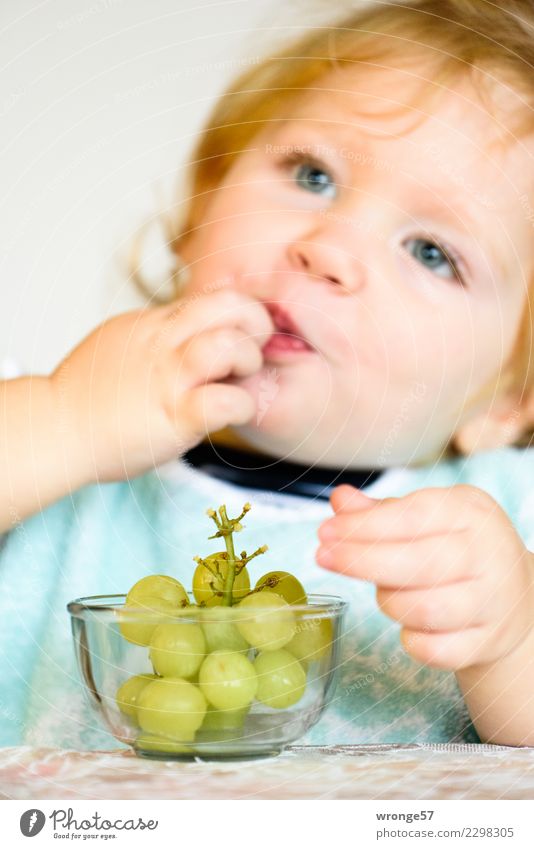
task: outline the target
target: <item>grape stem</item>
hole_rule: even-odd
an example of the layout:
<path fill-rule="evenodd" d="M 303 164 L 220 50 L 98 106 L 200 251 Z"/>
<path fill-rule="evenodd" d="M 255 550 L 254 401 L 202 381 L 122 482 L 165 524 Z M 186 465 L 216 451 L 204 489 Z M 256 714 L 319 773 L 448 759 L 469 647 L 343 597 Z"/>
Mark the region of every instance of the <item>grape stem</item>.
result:
<path fill-rule="evenodd" d="M 226 505 L 220 505 L 218 513 L 212 509 L 207 510 L 207 514 L 215 523 L 218 531 L 208 539 L 223 537 L 227 554 L 228 569 L 222 592 L 222 606 L 230 606 L 234 605 L 233 588 L 236 577 L 253 558 L 267 551 L 266 545 L 260 547 L 252 554 L 247 556 L 246 551 L 241 552 L 240 558 L 236 556 L 234 547 L 233 534 L 242 530 L 241 520 L 251 508 L 251 504 L 247 502 L 244 506 L 241 514 L 236 519 L 228 519 Z"/>
<path fill-rule="evenodd" d="M 243 562 L 243 568 L 247 564 L 254 558 L 259 555 L 265 553 L 268 549 L 268 545 L 263 545 L 258 548 L 255 552 L 247 556 L 245 551 L 241 553 L 241 559 Z"/>
<path fill-rule="evenodd" d="M 281 580 L 278 576 L 272 575 L 264 581 L 256 586 L 248 595 L 251 595 L 256 592 L 260 592 L 267 588 L 273 589 L 279 584 Z"/>
<path fill-rule="evenodd" d="M 212 561 L 216 564 L 213 567 L 210 562 L 199 557 L 200 556 L 195 556 L 193 559 L 200 565 L 204 566 L 216 580 L 223 581 L 223 576 L 221 572 L 218 567 L 218 560 Z M 211 582 L 210 586 L 214 586 L 213 582 Z"/>
<path fill-rule="evenodd" d="M 235 530 L 235 524 L 238 524 L 238 519 L 235 523 L 228 519 L 226 512 L 226 506 L 222 505 L 219 509 L 221 520 L 221 531 L 224 527 L 224 540 L 228 556 L 228 569 L 223 590 L 222 606 L 233 606 L 233 590 L 236 574 L 236 558 L 233 540 L 233 534 Z"/>

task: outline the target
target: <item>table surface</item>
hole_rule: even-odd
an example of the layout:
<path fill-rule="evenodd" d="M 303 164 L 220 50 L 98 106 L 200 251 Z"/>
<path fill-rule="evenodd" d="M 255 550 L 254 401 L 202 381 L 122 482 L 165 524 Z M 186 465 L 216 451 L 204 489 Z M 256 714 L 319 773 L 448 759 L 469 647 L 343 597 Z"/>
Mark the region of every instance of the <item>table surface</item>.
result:
<path fill-rule="evenodd" d="M 143 759 L 126 750 L 87 752 L 25 747 L 0 749 L 0 798 L 5 799 L 374 799 L 534 799 L 534 748 L 514 748 L 485 745 L 443 745 L 366 745 L 319 747 L 293 746 L 277 757 L 248 761 L 210 762 L 197 760 L 188 762 Z"/>

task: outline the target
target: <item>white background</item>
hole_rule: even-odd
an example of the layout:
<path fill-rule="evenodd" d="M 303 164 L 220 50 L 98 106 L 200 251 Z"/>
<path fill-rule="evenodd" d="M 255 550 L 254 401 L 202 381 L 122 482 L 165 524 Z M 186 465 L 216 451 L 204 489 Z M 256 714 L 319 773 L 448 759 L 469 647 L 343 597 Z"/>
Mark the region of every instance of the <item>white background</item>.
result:
<path fill-rule="evenodd" d="M 236 72 L 288 38 L 297 27 L 313 25 L 355 4 L 342 0 L 219 0 L 0 0 L 0 365 L 6 377 L 6 359 L 13 358 L 23 372 L 47 373 L 80 338 L 105 317 L 143 302 L 127 278 L 126 254 L 137 228 L 178 195 L 180 168 L 215 96 Z M 163 250 L 152 268 L 162 270 Z"/>

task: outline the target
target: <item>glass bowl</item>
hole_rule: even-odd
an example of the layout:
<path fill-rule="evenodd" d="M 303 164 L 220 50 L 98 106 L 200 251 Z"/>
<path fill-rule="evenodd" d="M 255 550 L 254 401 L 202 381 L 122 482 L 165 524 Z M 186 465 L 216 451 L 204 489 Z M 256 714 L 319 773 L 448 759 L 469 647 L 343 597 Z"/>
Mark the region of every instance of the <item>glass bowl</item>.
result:
<path fill-rule="evenodd" d="M 68 603 L 78 666 L 88 699 L 104 724 L 118 740 L 133 747 L 137 755 L 167 759 L 252 757 L 276 754 L 303 735 L 318 720 L 332 697 L 340 648 L 342 623 L 347 604 L 337 596 L 310 595 L 306 604 L 243 610 L 239 606 L 202 608 L 191 605 L 171 614 L 124 606 L 125 595 L 83 597 Z M 140 632 L 150 645 L 135 644 L 131 638 Z M 154 636 L 158 627 L 164 643 Z M 172 648 L 165 641 L 170 633 Z M 183 642 L 184 632 L 187 637 L 185 653 Z"/>

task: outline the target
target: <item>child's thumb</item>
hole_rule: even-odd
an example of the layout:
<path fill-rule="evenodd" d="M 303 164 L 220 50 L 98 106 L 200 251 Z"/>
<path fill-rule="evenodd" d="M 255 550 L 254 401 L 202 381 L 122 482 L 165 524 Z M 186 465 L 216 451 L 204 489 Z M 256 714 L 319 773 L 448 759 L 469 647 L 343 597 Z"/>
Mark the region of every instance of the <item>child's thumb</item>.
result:
<path fill-rule="evenodd" d="M 331 495 L 330 499 L 332 507 L 335 512 L 348 512 L 370 506 L 375 500 L 366 495 L 356 487 L 346 484 L 342 484 L 334 489 Z"/>

